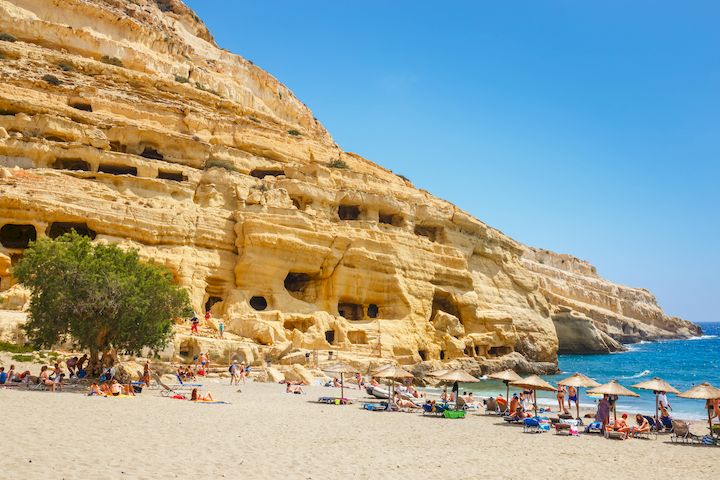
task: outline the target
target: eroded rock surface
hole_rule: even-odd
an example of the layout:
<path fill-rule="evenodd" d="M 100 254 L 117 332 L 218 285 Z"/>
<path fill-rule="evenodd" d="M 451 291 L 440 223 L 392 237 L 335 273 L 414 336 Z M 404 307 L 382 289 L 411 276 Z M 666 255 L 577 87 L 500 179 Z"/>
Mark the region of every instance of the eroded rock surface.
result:
<path fill-rule="evenodd" d="M 534 259 L 534 252 L 451 204 L 415 187 L 407 180 L 352 153 L 342 151 L 308 109 L 285 86 L 247 60 L 218 48 L 204 24 L 177 0 L 0 0 L 0 30 L 17 41 L 0 41 L 0 261 L 0 289 L 7 290 L 14 283 L 7 268 L 36 237 L 57 236 L 73 229 L 98 241 L 116 242 L 139 249 L 143 257 L 166 266 L 190 292 L 197 312 L 210 308 L 214 318 L 222 318 L 234 340 L 189 339 L 183 326 L 166 355 L 185 358 L 202 349 L 253 362 L 280 359 L 298 351 L 331 350 L 360 363 L 394 358 L 403 364 L 458 359 L 477 367 L 499 363 L 553 365 L 559 343 L 551 314 L 557 296 L 570 289 L 578 289 L 574 309 L 591 317 L 599 329 L 616 338 L 617 329 L 651 329 L 655 337 L 692 331 L 688 324 L 667 319 L 642 296 L 594 277 L 610 290 L 603 296 L 582 297 L 589 282 L 567 282 L 565 291 Z M 622 305 L 623 311 L 604 309 L 604 302 Z"/>

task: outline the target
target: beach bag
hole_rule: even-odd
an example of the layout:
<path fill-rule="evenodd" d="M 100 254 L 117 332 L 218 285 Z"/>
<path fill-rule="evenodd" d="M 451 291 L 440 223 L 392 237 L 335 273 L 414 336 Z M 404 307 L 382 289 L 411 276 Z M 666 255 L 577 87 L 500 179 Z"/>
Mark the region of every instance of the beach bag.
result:
<path fill-rule="evenodd" d="M 702 439 L 702 443 L 705 445 L 715 445 L 716 443 L 715 439 L 711 436 L 709 435 L 705 435 Z"/>

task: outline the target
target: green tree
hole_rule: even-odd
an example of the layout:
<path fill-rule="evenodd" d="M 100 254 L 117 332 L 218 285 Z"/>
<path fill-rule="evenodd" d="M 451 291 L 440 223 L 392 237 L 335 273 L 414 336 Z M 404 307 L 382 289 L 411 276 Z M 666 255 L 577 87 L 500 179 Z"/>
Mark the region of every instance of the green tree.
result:
<path fill-rule="evenodd" d="M 24 326 L 27 336 L 36 348 L 48 348 L 62 340 L 70 339 L 80 348 L 89 350 L 91 354 L 91 369 L 97 372 L 99 353 L 106 355 L 118 350 L 137 353 L 145 347 L 158 351 L 165 346 L 172 334 L 172 319 L 192 314 L 188 292 L 174 284 L 171 273 L 162 266 L 141 262 L 137 250 L 125 251 L 114 245 L 95 243 L 73 231 L 54 240 L 44 238 L 32 243 L 12 271 L 13 275 L 32 292 L 28 320 Z"/>

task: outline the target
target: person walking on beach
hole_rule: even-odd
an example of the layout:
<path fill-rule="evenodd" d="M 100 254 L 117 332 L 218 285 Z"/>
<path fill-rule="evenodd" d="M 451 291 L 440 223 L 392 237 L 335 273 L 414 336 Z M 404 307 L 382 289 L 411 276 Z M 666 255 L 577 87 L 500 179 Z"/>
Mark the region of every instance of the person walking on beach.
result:
<path fill-rule="evenodd" d="M 239 378 L 242 379 L 244 386 L 246 383 L 247 369 L 245 364 L 243 361 L 240 366 L 239 373 Z M 239 384 L 239 382 L 236 383 Z"/>
<path fill-rule="evenodd" d="M 146 361 L 144 365 L 143 375 L 141 380 L 145 386 L 149 388 L 150 386 L 150 372 L 149 361 Z"/>

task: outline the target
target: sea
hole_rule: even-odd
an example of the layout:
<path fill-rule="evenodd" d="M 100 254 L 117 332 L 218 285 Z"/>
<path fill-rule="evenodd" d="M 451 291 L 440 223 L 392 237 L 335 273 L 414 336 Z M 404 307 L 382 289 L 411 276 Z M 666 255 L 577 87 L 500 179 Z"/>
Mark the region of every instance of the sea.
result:
<path fill-rule="evenodd" d="M 702 336 L 684 340 L 672 340 L 656 342 L 644 342 L 627 345 L 628 351 L 598 355 L 560 355 L 558 361 L 561 374 L 542 376 L 549 382 L 555 384 L 560 380 L 576 372 L 582 373 L 602 384 L 614 379 L 639 394 L 640 398 L 620 397 L 617 404 L 618 412 L 651 414 L 655 409 L 655 397 L 652 392 L 631 388 L 635 384 L 658 376 L 682 392 L 700 383 L 708 382 L 720 388 L 720 322 L 699 324 L 704 332 Z M 704 401 L 680 398 L 673 395 L 668 395 L 674 418 L 687 419 L 707 419 Z M 477 384 L 463 384 L 461 390 L 472 391 L 478 396 L 505 394 L 505 386 L 501 381 L 484 380 Z M 538 392 L 538 404 L 557 406 L 557 401 L 553 392 Z M 580 407 L 592 408 L 598 400 L 585 394 L 585 389 L 581 389 Z"/>

